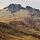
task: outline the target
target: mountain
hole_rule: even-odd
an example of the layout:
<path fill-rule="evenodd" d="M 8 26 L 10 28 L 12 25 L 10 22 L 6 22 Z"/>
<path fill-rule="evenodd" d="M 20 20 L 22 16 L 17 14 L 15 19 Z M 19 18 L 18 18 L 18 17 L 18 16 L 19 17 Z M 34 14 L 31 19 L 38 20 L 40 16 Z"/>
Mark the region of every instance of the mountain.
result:
<path fill-rule="evenodd" d="M 8 8 L 9 11 L 14 12 L 19 10 L 23 7 L 19 4 L 10 4 L 9 6 L 4 8 L 4 9 Z"/>
<path fill-rule="evenodd" d="M 26 6 L 26 8 L 23 7 L 19 4 L 10 4 L 10 5 L 0 10 L 0 40 L 40 40 L 40 10 L 38 9 L 33 8 L 29 6 Z"/>

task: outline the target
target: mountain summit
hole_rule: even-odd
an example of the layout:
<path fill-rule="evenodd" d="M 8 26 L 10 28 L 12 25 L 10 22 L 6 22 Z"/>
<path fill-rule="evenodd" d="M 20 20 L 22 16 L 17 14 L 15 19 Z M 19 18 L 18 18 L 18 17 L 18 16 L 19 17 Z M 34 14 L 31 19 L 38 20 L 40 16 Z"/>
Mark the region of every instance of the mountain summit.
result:
<path fill-rule="evenodd" d="M 9 10 L 12 11 L 16 11 L 21 9 L 23 7 L 19 4 L 10 4 L 8 7 Z"/>
<path fill-rule="evenodd" d="M 22 7 L 20 4 L 10 4 L 9 6 L 4 8 L 4 9 L 8 8 L 8 10 L 14 12 L 19 10 L 23 8 Z"/>
<path fill-rule="evenodd" d="M 23 9 L 31 11 L 33 10 L 34 11 L 39 11 L 39 9 L 36 9 L 29 6 L 26 6 L 26 8 L 21 6 L 20 4 L 10 4 L 9 6 L 4 8 L 4 9 L 8 8 L 8 10 L 12 12 L 19 11 L 21 9 Z"/>

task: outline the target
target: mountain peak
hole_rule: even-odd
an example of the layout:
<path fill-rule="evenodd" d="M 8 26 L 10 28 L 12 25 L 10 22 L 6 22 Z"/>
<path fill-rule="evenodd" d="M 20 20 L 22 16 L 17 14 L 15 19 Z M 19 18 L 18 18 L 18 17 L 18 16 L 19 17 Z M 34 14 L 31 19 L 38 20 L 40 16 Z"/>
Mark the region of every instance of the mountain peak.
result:
<path fill-rule="evenodd" d="M 30 6 L 26 6 L 26 8 L 21 6 L 20 4 L 10 4 L 9 6 L 4 8 L 5 10 L 7 7 L 9 11 L 14 12 L 19 11 L 21 9 L 25 9 L 30 11 L 34 10 L 32 11 L 38 11 L 39 13 L 40 10 L 38 9 L 33 8 Z"/>
<path fill-rule="evenodd" d="M 16 11 L 21 9 L 23 7 L 19 4 L 10 4 L 8 7 L 9 11 L 15 12 Z"/>
<path fill-rule="evenodd" d="M 4 8 L 4 9 L 8 8 L 8 10 L 12 12 L 19 11 L 21 9 L 26 9 L 19 4 L 10 4 L 9 6 Z"/>

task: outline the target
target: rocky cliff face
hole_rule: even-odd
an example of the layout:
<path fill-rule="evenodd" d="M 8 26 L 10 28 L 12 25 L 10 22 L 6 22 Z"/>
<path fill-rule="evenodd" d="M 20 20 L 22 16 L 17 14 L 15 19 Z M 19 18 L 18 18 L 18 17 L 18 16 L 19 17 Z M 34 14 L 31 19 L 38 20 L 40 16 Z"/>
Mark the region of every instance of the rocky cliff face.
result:
<path fill-rule="evenodd" d="M 4 8 L 4 9 L 8 8 L 8 10 L 12 12 L 18 11 L 23 7 L 19 4 L 10 4 L 9 6 Z"/>
<path fill-rule="evenodd" d="M 29 6 L 28 6 L 25 8 L 23 7 L 19 4 L 10 4 L 9 6 L 4 8 L 5 9 L 0 10 L 0 40 L 40 40 L 40 10 L 39 9 L 35 9 Z"/>

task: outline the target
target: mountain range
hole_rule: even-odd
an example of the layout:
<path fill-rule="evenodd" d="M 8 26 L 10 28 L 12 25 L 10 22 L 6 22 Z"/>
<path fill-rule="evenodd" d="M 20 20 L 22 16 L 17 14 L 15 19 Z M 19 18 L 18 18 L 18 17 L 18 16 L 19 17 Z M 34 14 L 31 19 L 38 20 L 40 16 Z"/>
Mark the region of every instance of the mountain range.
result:
<path fill-rule="evenodd" d="M 38 9 L 33 8 L 29 6 L 26 6 L 26 8 L 21 6 L 20 4 L 10 4 L 10 5 L 0 10 L 0 40 L 40 40 L 40 10 Z"/>

